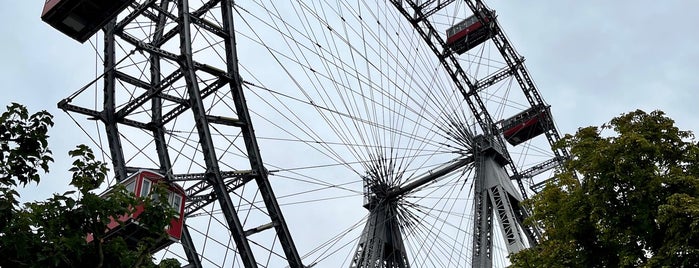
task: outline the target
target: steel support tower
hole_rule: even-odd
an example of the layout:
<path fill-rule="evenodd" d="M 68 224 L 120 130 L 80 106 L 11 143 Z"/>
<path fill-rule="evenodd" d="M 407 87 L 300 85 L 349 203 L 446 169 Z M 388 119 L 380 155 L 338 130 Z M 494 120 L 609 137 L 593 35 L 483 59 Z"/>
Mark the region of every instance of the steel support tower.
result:
<path fill-rule="evenodd" d="M 467 166 L 474 166 L 476 173 L 474 180 L 475 190 L 473 204 L 474 218 L 471 259 L 473 267 L 492 267 L 493 230 L 495 226 L 493 220 L 497 219 L 508 253 L 516 253 L 530 245 L 535 244 L 538 236 L 529 229 L 522 228 L 522 223 L 527 214 L 520 205 L 522 198 L 504 168 L 509 163 L 503 154 L 503 148 L 485 135 L 471 136 L 467 138 L 473 146 L 469 152 L 445 165 L 432 170 L 404 185 L 390 185 L 392 175 L 380 172 L 370 172 L 365 179 L 365 208 L 369 211 L 369 215 L 353 257 L 350 268 L 365 268 L 369 267 L 402 268 L 410 267 L 410 260 L 403 244 L 402 236 L 410 222 L 403 196 L 417 190 Z M 391 170 L 384 168 L 378 168 L 374 170 Z"/>
<path fill-rule="evenodd" d="M 381 201 L 370 201 L 368 207 L 370 215 L 350 267 L 409 267 L 402 244 L 389 240 L 399 236 L 402 230 L 400 222 L 400 206 L 401 195 L 420 187 L 470 163 L 475 166 L 474 222 L 471 264 L 475 267 L 492 267 L 494 216 L 498 219 L 500 230 L 509 254 L 515 253 L 531 245 L 535 245 L 540 237 L 539 231 L 535 228 L 524 226 L 523 221 L 529 213 L 519 204 L 528 195 L 523 180 L 541 173 L 558 165 L 568 157 L 568 151 L 553 146 L 560 138 L 552 119 L 551 114 L 530 77 L 523 63 L 523 57 L 518 55 L 500 28 L 494 15 L 486 19 L 495 21 L 489 30 L 490 37 L 507 64 L 506 67 L 480 80 L 476 81 L 469 77 L 461 66 L 454 52 L 445 48 L 445 39 L 428 18 L 452 3 L 456 0 L 438 1 L 399 1 L 391 0 L 391 2 L 406 19 L 410 22 L 440 60 L 443 66 L 466 101 L 483 134 L 474 137 L 466 128 L 461 131 L 469 133 L 467 138 L 471 144 L 470 149 L 464 156 L 462 165 L 451 165 L 435 170 L 426 176 L 415 180 L 409 186 L 378 184 L 384 187 L 368 187 L 365 194 Z M 506 148 L 501 131 L 496 126 L 489 111 L 479 93 L 484 89 L 509 77 L 514 77 L 531 107 L 541 107 L 541 113 L 546 114 L 544 122 L 545 135 L 555 155 L 552 159 L 525 170 L 519 170 L 514 164 Z M 464 1 L 482 23 L 488 13 L 479 11 L 490 10 L 479 0 Z M 382 180 L 374 178 L 367 180 L 372 184 Z M 375 219 L 383 219 L 381 223 L 375 223 Z M 516 181 L 519 187 L 515 187 L 512 181 Z M 387 187 L 389 190 L 376 191 Z"/>
<path fill-rule="evenodd" d="M 106 131 L 112 165 L 118 180 L 123 179 L 136 170 L 145 169 L 155 170 L 166 175 L 171 182 L 186 185 L 188 200 L 185 211 L 188 216 L 214 203 L 224 216 L 226 226 L 236 248 L 238 261 L 246 268 L 258 267 L 260 250 L 254 250 L 249 238 L 259 232 L 271 233 L 284 252 L 275 254 L 284 257 L 290 267 L 303 267 L 302 263 L 268 179 L 268 172 L 263 164 L 239 75 L 234 26 L 233 0 L 190 1 L 186 0 L 145 0 L 132 2 L 126 10 L 104 28 L 103 65 L 101 107 L 86 107 L 73 104 L 94 82 L 59 103 L 58 107 L 69 112 L 82 114 L 102 123 Z M 264 201 L 253 205 L 268 221 L 256 223 L 245 220 L 246 214 L 239 210 L 240 202 L 232 202 L 232 196 L 245 201 L 235 190 L 252 187 Z M 191 235 L 192 231 L 185 226 L 182 245 L 190 267 L 201 267 L 202 253 L 196 251 L 197 246 Z M 230 161 L 231 150 L 243 156 L 249 161 Z M 176 129 L 189 129 L 194 136 L 180 136 Z M 197 140 L 196 145 L 187 145 L 177 139 Z M 274 248 L 272 244 L 264 245 L 257 243 L 258 248 L 267 249 Z"/>
<path fill-rule="evenodd" d="M 62 109 L 87 116 L 103 124 L 108 143 L 110 159 L 118 180 L 140 169 L 154 170 L 166 175 L 168 180 L 185 186 L 188 196 L 186 216 L 214 211 L 223 215 L 222 222 L 235 246 L 236 262 L 245 267 L 256 267 L 271 257 L 279 256 L 291 267 L 304 267 L 271 187 L 245 99 L 238 62 L 234 22 L 236 18 L 232 0 L 140 0 L 134 2 L 117 18 L 105 27 L 102 58 L 103 75 L 57 105 Z M 540 109 L 548 145 L 552 146 L 560 139 L 549 110 L 525 68 L 523 56 L 518 55 L 500 28 L 496 18 L 480 0 L 462 1 L 481 21 L 492 20 L 487 38 L 497 48 L 506 66 L 477 80 L 464 70 L 457 54 L 446 48 L 442 29 L 433 24 L 431 18 L 457 0 L 390 1 L 390 4 L 407 20 L 439 61 L 473 116 L 479 130 L 476 134 L 462 124 L 454 124 L 454 138 L 465 144 L 456 158 L 405 182 L 393 161 L 378 154 L 372 159 L 360 159 L 375 165 L 366 169 L 364 196 L 369 215 L 349 267 L 415 267 L 404 240 L 414 223 L 406 208 L 411 206 L 406 197 L 464 169 L 475 169 L 474 184 L 471 266 L 490 267 L 493 262 L 494 229 L 499 229 L 509 254 L 537 243 L 540 236 L 538 229 L 521 225 L 528 213 L 519 203 L 529 195 L 524 181 L 559 164 L 569 156 L 564 149 L 552 149 L 553 158 L 523 170 L 514 163 L 492 112 L 486 105 L 481 92 L 506 79 L 513 79 L 522 90 L 529 109 Z M 201 267 L 207 253 L 198 252 L 197 230 L 185 227 L 181 245 L 190 267 Z M 90 107 L 76 103 L 92 85 L 98 85 L 100 106 Z M 273 237 L 265 240 L 254 240 L 259 237 Z M 319 108 L 311 99 L 309 105 Z M 328 32 L 337 31 L 327 25 Z M 313 46 L 322 47 L 317 41 Z"/>
<path fill-rule="evenodd" d="M 392 185 L 391 180 L 396 176 L 390 172 L 380 172 L 384 170 L 391 170 L 392 165 L 390 161 L 388 165 L 378 165 L 373 168 L 364 179 L 365 183 L 364 191 L 365 195 L 364 207 L 369 211 L 369 216 L 350 264 L 350 268 L 405 268 L 410 267 L 410 261 L 403 242 L 403 235 L 410 226 L 410 216 L 406 210 L 404 196 L 461 168 L 473 163 L 473 157 L 465 156 L 454 160 L 447 164 L 435 169 L 405 185 Z M 379 161 L 379 163 L 387 163 L 387 161 Z"/>

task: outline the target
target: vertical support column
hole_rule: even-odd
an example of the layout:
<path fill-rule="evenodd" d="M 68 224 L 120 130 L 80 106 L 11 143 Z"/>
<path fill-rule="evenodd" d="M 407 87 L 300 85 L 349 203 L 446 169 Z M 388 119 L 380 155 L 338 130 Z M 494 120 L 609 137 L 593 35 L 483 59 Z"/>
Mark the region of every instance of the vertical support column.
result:
<path fill-rule="evenodd" d="M 474 205 L 474 216 L 472 256 L 472 267 L 492 267 L 492 210 L 493 210 L 491 201 L 488 197 L 486 185 L 486 177 L 483 171 L 485 167 L 484 156 L 477 153 L 476 161 L 477 161 L 475 182 Z"/>
<path fill-rule="evenodd" d="M 525 226 L 524 221 L 530 216 L 528 211 L 520 205 L 521 206 L 513 207 L 515 211 L 515 215 L 517 219 L 519 225 L 523 227 L 524 234 L 528 241 L 530 246 L 534 246 L 538 244 L 538 243 L 542 238 L 541 232 L 537 226 Z"/>
<path fill-rule="evenodd" d="M 513 205 L 510 201 L 511 199 L 509 195 L 500 184 L 488 189 L 488 194 L 492 203 L 494 204 L 495 214 L 498 218 L 500 224 L 502 235 L 505 240 L 508 253 L 515 253 L 524 249 L 523 237 L 518 227 L 518 222 L 514 214 Z"/>
<path fill-rule="evenodd" d="M 154 96 L 151 102 L 151 106 L 152 118 L 151 122 L 155 126 L 152 132 L 160 166 L 160 172 L 166 176 L 166 178 L 171 178 L 172 174 L 172 169 L 167 142 L 165 136 L 165 127 L 163 124 L 163 118 L 162 101 L 160 97 Z M 191 267 L 198 268 L 202 267 L 198 254 L 194 245 L 187 224 L 183 225 L 182 240 L 183 249 Z M 151 54 L 150 59 L 151 90 L 155 90 L 155 86 L 161 83 L 161 59 L 159 55 L 155 54 Z M 159 13 L 156 29 L 153 35 L 153 43 L 158 43 L 162 39 L 165 26 L 167 21 L 167 16 L 163 13 Z M 160 6 L 161 10 L 168 10 L 170 1 L 161 1 Z"/>
<path fill-rule="evenodd" d="M 160 172 L 168 177 L 172 175 L 171 163 L 168 151 L 167 143 L 165 139 L 165 129 L 163 125 L 163 120 L 162 101 L 160 97 L 154 96 L 151 101 L 151 108 L 152 116 L 151 123 L 155 126 L 152 132 L 159 161 L 160 167 Z M 161 80 L 160 56 L 156 54 L 150 54 L 150 82 L 151 86 L 150 91 L 153 91 L 158 84 L 160 84 Z M 164 27 L 167 19 L 164 13 L 159 13 L 156 29 L 153 35 L 153 42 L 156 43 L 162 39 Z M 162 1 L 160 8 L 163 10 L 167 10 L 169 1 Z"/>
<path fill-rule="evenodd" d="M 258 267 L 247 239 L 241 222 L 238 217 L 223 180 L 218 164 L 207 118 L 205 108 L 203 104 L 192 57 L 191 34 L 191 21 L 188 0 L 178 0 L 180 31 L 180 46 L 181 54 L 180 65 L 182 69 L 187 86 L 189 95 L 191 108 L 198 132 L 204 158 L 206 165 L 206 179 L 212 186 L 218 200 L 236 246 L 244 267 L 249 268 Z"/>
<path fill-rule="evenodd" d="M 125 166 L 125 162 L 117 124 L 115 101 L 116 79 L 116 55 L 115 50 L 116 44 L 115 40 L 114 29 L 116 22 L 113 20 L 105 26 L 104 47 L 104 83 L 103 118 L 105 125 L 107 137 L 111 154 L 113 169 L 115 173 L 117 181 L 121 181 L 127 177 Z"/>
<path fill-rule="evenodd" d="M 268 179 L 267 170 L 264 168 L 259 149 L 245 99 L 242 87 L 242 83 L 239 73 L 234 26 L 233 15 L 233 0 L 223 0 L 221 3 L 221 8 L 224 32 L 229 36 L 225 42 L 228 75 L 233 78 L 229 83 L 232 92 L 238 118 L 242 122 L 241 131 L 246 147 L 248 156 L 252 170 L 257 172 L 256 182 L 283 249 L 288 262 L 291 268 L 300 268 L 304 267 L 285 221 L 278 203 Z"/>
<path fill-rule="evenodd" d="M 508 253 L 515 253 L 525 248 L 525 238 L 519 228 L 520 221 L 516 218 L 515 209 L 521 199 L 505 170 L 503 161 L 498 162 L 499 153 L 491 147 L 478 153 L 477 159 L 478 163 L 476 173 L 476 198 L 474 205 L 475 216 L 472 263 L 474 267 L 492 267 L 492 249 L 493 215 L 498 217 L 499 225 Z"/>
<path fill-rule="evenodd" d="M 189 262 L 189 267 L 194 268 L 201 268 L 203 267 L 200 261 L 196 252 L 195 246 L 192 240 L 190 233 L 186 224 L 184 224 L 183 227 L 181 242 L 186 255 Z"/>
<path fill-rule="evenodd" d="M 393 202 L 382 202 L 377 206 L 370 209 L 370 214 L 364 228 L 352 260 L 350 264 L 350 268 L 372 268 L 376 267 L 395 268 L 408 268 L 410 267 L 397 217 L 397 204 L 394 200 Z"/>

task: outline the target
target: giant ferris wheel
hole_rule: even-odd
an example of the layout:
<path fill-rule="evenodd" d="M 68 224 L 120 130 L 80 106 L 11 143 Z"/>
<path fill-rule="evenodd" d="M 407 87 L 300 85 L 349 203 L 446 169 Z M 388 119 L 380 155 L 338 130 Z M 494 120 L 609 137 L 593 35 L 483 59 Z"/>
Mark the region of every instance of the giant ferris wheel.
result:
<path fill-rule="evenodd" d="M 498 22 L 497 12 L 478 0 L 375 1 L 169 0 L 47 0 L 43 20 L 80 42 L 91 42 L 103 67 L 96 79 L 58 103 L 106 154 L 118 183 L 141 170 L 155 171 L 185 190 L 184 225 L 181 239 L 156 253 L 158 257 L 176 258 L 190 267 L 506 267 L 507 255 L 536 244 L 541 235 L 537 229 L 521 225 L 529 213 L 519 203 L 535 192 L 553 168 L 567 157 L 567 151 L 551 148 L 559 138 L 550 110 L 527 72 L 523 57 L 515 51 Z M 100 28 L 105 31 L 90 40 Z"/>

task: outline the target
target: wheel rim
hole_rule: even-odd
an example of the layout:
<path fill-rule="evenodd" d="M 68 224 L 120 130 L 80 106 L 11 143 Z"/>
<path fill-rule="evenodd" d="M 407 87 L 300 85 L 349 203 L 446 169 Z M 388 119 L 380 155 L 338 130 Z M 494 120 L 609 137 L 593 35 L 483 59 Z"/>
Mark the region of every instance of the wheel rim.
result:
<path fill-rule="evenodd" d="M 349 267 L 367 216 L 363 203 L 365 178 L 372 174 L 390 186 L 406 185 L 415 179 L 455 160 L 472 156 L 471 140 L 475 134 L 482 134 L 464 100 L 438 59 L 402 15 L 389 4 L 337 2 L 338 7 L 322 1 L 287 3 L 253 1 L 236 4 L 235 10 L 240 72 L 264 161 L 277 196 L 306 265 Z M 406 195 L 396 205 L 406 219 L 400 222 L 409 260 L 413 267 L 471 267 L 470 253 L 473 219 L 473 165 L 468 165 Z M 228 266 L 241 263 L 217 203 L 211 203 L 191 213 L 187 219 L 193 241 L 205 266 Z M 185 116 L 178 116 L 164 128 L 174 174 L 201 173 L 205 171 L 193 121 Z M 528 108 L 514 78 L 506 78 L 479 92 L 494 123 Z M 508 66 L 490 40 L 457 58 L 467 75 L 476 82 Z M 153 133 L 121 127 L 120 134 L 125 142 L 122 148 L 111 148 L 123 152 L 129 166 L 158 166 Z M 213 132 L 220 164 L 228 170 L 243 170 L 248 157 L 239 135 L 223 126 Z M 265 212 L 259 209 L 260 198 L 258 189 L 245 185 L 230 194 L 247 229 L 265 225 Z M 255 233 L 248 236 L 256 252 L 261 252 L 257 260 L 259 267 L 277 267 L 285 261 L 275 234 Z M 512 159 L 521 170 L 553 157 L 547 142 L 537 139 L 516 147 L 508 146 Z M 221 48 L 211 33 L 195 30 L 195 53 L 218 69 Z M 436 29 L 445 29 L 471 14 L 467 6 L 456 3 L 431 16 Z M 221 89 L 206 99 L 207 111 L 236 115 L 235 109 L 227 104 L 229 93 Z M 122 47 L 119 53 L 130 60 L 118 70 L 139 75 L 149 66 L 145 57 L 132 56 L 132 48 Z M 137 38 L 147 41 L 155 30 L 154 25 L 131 23 L 131 32 L 143 32 Z M 166 89 L 168 95 L 185 97 L 185 84 L 180 80 Z M 496 266 L 505 266 L 507 252 L 496 244 L 493 251 Z M 174 256 L 186 261 L 180 244 L 164 250 L 164 256 Z M 164 73 L 177 68 L 176 63 L 166 61 L 159 68 Z M 199 82 L 202 88 L 214 83 L 214 78 L 203 75 Z M 125 100 L 139 95 L 125 86 Z M 214 13 L 202 16 L 213 22 L 221 23 Z M 153 115 L 147 110 L 142 110 L 145 119 Z M 194 183 L 178 182 L 187 189 Z M 496 231 L 494 241 L 501 241 L 500 234 Z M 140 115 L 136 114 L 129 118 L 137 121 Z"/>

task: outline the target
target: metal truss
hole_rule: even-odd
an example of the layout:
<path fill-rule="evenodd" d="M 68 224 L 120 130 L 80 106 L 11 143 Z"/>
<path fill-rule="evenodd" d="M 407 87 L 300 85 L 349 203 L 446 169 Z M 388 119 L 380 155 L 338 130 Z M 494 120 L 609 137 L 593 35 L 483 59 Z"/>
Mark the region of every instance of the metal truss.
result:
<path fill-rule="evenodd" d="M 274 232 L 282 248 L 289 267 L 304 267 L 271 187 L 259 150 L 239 75 L 233 17 L 233 0 L 209 0 L 192 7 L 188 0 L 147 0 L 133 2 L 126 12 L 105 27 L 103 59 L 104 63 L 102 109 L 87 108 L 71 103 L 79 96 L 79 92 L 59 102 L 59 108 L 71 112 L 85 115 L 104 123 L 113 166 L 118 180 L 124 179 L 134 170 L 145 168 L 157 170 L 174 183 L 188 182 L 186 212 L 188 216 L 215 201 L 223 214 L 243 266 L 249 268 L 259 266 L 247 236 L 263 231 Z M 204 164 L 200 172 L 175 174 L 169 146 L 167 125 L 178 120 L 192 121 L 197 137 L 196 151 Z M 230 193 L 250 183 L 254 184 L 264 202 L 256 206 L 267 215 L 269 223 L 246 230 L 236 207 L 230 198 Z M 123 128 L 149 133 L 154 151 L 149 153 L 157 156 L 157 167 L 136 166 L 123 149 Z M 231 146 L 213 138 L 212 130 L 226 127 L 230 135 L 243 138 L 241 149 L 249 160 L 239 166 L 226 165 L 227 172 L 219 164 L 221 147 Z M 208 58 L 199 58 L 196 38 L 202 34 L 214 39 L 223 52 L 215 63 L 210 63 Z M 188 228 L 185 226 L 182 242 L 190 267 L 203 267 Z M 211 109 L 209 98 L 217 94 L 226 94 L 231 100 L 232 112 L 219 114 L 219 110 Z M 140 69 L 141 76 L 123 70 L 145 61 L 149 69 Z M 133 25 L 151 25 L 148 32 Z M 120 98 L 127 87 L 130 98 Z M 118 54 L 125 49 L 131 52 Z"/>
<path fill-rule="evenodd" d="M 369 216 L 361 236 L 356 250 L 350 264 L 350 268 L 405 268 L 410 267 L 406 250 L 404 244 L 398 214 L 399 205 L 395 202 L 382 202 L 371 208 Z"/>
<path fill-rule="evenodd" d="M 133 3 L 121 17 L 105 26 L 102 108 L 98 110 L 72 104 L 79 92 L 59 102 L 59 108 L 98 120 L 104 124 L 112 162 L 117 178 L 122 179 L 138 169 L 152 169 L 164 174 L 172 183 L 188 183 L 186 213 L 188 217 L 213 202 L 219 205 L 244 267 L 258 267 L 248 236 L 258 233 L 274 231 L 290 267 L 304 267 L 271 187 L 260 153 L 244 94 L 238 67 L 232 0 L 209 0 L 192 7 L 188 0 L 141 0 Z M 530 107 L 547 107 L 530 77 L 523 62 L 503 33 L 495 17 L 490 17 L 489 37 L 505 60 L 506 66 L 478 80 L 469 78 L 452 51 L 445 49 L 445 39 L 430 22 L 430 17 L 456 0 L 389 1 L 413 26 L 436 56 L 465 100 L 483 135 L 470 138 L 473 143 L 469 153 L 405 185 L 385 185 L 386 190 L 371 201 L 369 217 L 352 260 L 351 267 L 410 267 L 401 235 L 401 224 L 397 219 L 401 197 L 468 165 L 476 166 L 473 243 L 473 267 L 492 267 L 493 217 L 497 217 L 509 252 L 513 253 L 537 242 L 540 236 L 536 229 L 521 227 L 528 212 L 520 207 L 520 201 L 527 198 L 527 192 L 522 181 L 556 166 L 569 157 L 565 149 L 552 149 L 555 156 L 550 160 L 522 171 L 512 162 L 501 134 L 479 93 L 483 90 L 507 78 L 514 78 L 522 89 Z M 176 173 L 167 136 L 173 134 L 165 127 L 179 120 L 190 120 L 195 129 L 197 144 L 195 150 L 204 163 L 200 171 L 183 173 Z M 258 207 L 268 216 L 268 222 L 251 228 L 244 226 L 238 209 L 231 199 L 230 193 L 251 184 L 256 186 L 263 201 Z M 123 129 L 144 131 L 149 134 L 157 164 L 153 167 L 133 163 L 134 156 L 124 154 Z M 217 130 L 223 126 L 231 135 L 243 139 L 241 148 L 248 161 L 235 166 L 220 164 L 220 147 L 227 147 L 212 132 Z M 194 40 L 197 35 L 205 35 L 216 40 L 222 61 L 213 63 L 197 56 L 200 48 Z M 190 267 L 203 267 L 189 230 L 185 225 L 182 242 Z M 552 147 L 560 138 L 548 109 L 543 109 L 546 139 Z M 210 108 L 211 99 L 225 91 L 231 101 L 229 114 Z M 479 0 L 466 0 L 466 4 L 482 22 L 487 13 L 477 12 L 488 8 Z M 123 70 L 127 64 L 136 65 L 146 59 L 148 68 L 137 75 Z M 133 24 L 153 25 L 151 31 L 139 31 Z M 119 98 L 125 87 L 131 88 L 128 99 Z M 125 49 L 130 52 L 119 56 L 117 51 Z M 519 192 L 512 183 L 512 179 L 518 183 Z"/>
<path fill-rule="evenodd" d="M 465 99 L 484 135 L 474 142 L 474 150 L 477 174 L 475 183 L 476 191 L 474 205 L 476 222 L 474 226 L 473 253 L 473 267 L 492 267 L 492 252 L 493 212 L 499 219 L 501 229 L 506 241 L 508 252 L 513 253 L 526 247 L 525 239 L 531 245 L 536 244 L 541 234 L 534 228 L 525 228 L 521 224 L 529 213 L 519 206 L 519 201 L 528 197 L 523 181 L 559 165 L 569 157 L 569 153 L 564 149 L 554 146 L 560 138 L 548 109 L 542 108 L 541 113 L 545 115 L 543 122 L 546 136 L 554 155 L 552 159 L 523 171 L 519 170 L 512 162 L 501 135 L 501 131 L 496 127 L 490 114 L 479 95 L 480 91 L 507 78 L 514 77 L 522 90 L 530 107 L 548 107 L 542 98 L 528 73 L 524 64 L 524 58 L 518 55 L 497 22 L 497 18 L 489 12 L 479 12 L 489 10 L 481 0 L 468 0 L 464 1 L 480 21 L 492 20 L 496 23 L 490 23 L 490 39 L 495 45 L 505 61 L 507 66 L 476 81 L 470 79 L 462 68 L 453 52 L 445 48 L 445 39 L 430 22 L 429 17 L 455 1 L 451 0 L 404 1 L 392 0 L 390 1 L 413 26 L 438 58 L 458 89 Z M 519 190 L 518 194 L 510 184 L 510 179 L 518 182 Z M 525 233 L 520 235 L 520 227 Z"/>
<path fill-rule="evenodd" d="M 473 163 L 474 159 L 470 157 L 463 157 L 432 170 L 409 183 L 404 185 L 392 186 L 386 182 L 383 178 L 365 179 L 365 208 L 369 210 L 369 216 L 350 264 L 350 268 L 410 268 L 409 262 L 402 235 L 407 224 L 401 220 L 407 217 L 400 212 L 405 208 L 401 201 L 404 196 L 424 186 L 439 180 L 447 175 Z"/>

